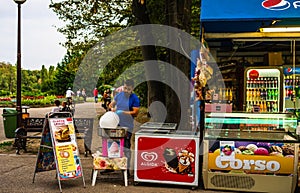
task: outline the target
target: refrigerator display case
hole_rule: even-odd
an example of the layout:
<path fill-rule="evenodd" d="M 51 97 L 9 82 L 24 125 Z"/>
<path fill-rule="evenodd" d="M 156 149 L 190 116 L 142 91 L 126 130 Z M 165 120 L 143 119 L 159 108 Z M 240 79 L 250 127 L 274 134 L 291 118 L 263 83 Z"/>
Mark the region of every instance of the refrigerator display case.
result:
<path fill-rule="evenodd" d="M 287 66 L 283 68 L 283 89 L 284 87 L 283 94 L 283 111 L 286 112 L 295 112 L 298 114 L 300 107 L 300 67 L 287 67 Z"/>
<path fill-rule="evenodd" d="M 134 183 L 143 182 L 167 184 L 172 184 L 192 186 L 193 188 L 198 186 L 199 172 L 199 139 L 200 137 L 199 132 L 185 131 L 179 131 L 169 124 L 146 123 L 146 125 L 142 125 L 140 130 L 135 133 L 135 152 L 134 175 Z"/>
<path fill-rule="evenodd" d="M 206 115 L 205 131 L 203 145 L 204 149 L 203 166 L 202 174 L 205 189 L 234 190 L 232 191 L 286 193 L 284 192 L 294 193 L 297 183 L 298 147 L 299 140 L 295 132 L 297 121 L 293 114 L 283 113 L 235 113 L 210 113 Z"/>
<path fill-rule="evenodd" d="M 245 81 L 244 85 L 245 91 L 244 104 L 246 112 L 282 112 L 282 97 L 283 99 L 282 90 L 282 78 L 283 76 L 282 69 L 278 67 L 271 67 L 265 66 L 267 67 L 250 67 L 245 69 Z"/>

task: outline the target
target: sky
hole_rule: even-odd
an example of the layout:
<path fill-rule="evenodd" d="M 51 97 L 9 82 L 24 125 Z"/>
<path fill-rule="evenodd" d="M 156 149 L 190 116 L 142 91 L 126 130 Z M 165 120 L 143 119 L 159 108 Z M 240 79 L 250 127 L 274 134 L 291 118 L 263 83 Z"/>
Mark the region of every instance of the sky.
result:
<path fill-rule="evenodd" d="M 64 36 L 58 32 L 55 26 L 62 26 L 63 24 L 51 9 L 49 9 L 50 0 L 28 0 L 23 4 L 21 6 L 21 68 L 28 70 L 40 70 L 44 64 L 47 69 L 51 66 L 57 66 L 57 63 L 61 62 L 66 52 L 65 48 L 58 43 L 64 43 L 65 39 Z M 0 62 L 9 63 L 15 65 L 17 62 L 17 4 L 12 0 L 1 0 L 0 5 Z"/>

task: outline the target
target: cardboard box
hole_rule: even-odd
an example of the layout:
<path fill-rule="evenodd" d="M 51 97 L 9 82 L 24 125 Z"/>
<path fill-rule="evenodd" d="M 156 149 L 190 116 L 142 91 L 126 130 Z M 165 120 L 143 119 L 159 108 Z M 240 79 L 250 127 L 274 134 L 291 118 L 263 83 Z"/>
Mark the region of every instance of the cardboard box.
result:
<path fill-rule="evenodd" d="M 264 63 L 265 65 L 274 66 L 279 66 L 283 64 L 282 53 L 280 52 L 270 52 L 264 55 Z"/>
<path fill-rule="evenodd" d="M 232 111 L 232 104 L 228 104 L 214 103 L 206 103 L 205 106 L 205 112 L 227 112 L 231 113 Z"/>

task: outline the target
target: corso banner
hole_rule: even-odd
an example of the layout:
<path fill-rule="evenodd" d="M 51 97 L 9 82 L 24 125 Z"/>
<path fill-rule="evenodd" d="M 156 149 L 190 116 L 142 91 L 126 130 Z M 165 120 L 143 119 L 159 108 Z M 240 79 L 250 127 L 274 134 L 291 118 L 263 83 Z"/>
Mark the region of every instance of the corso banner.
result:
<path fill-rule="evenodd" d="M 246 155 L 236 154 L 234 158 L 230 160 L 222 160 L 220 153 L 209 153 L 208 160 L 208 169 L 212 170 L 237 171 L 242 171 L 245 173 L 260 173 L 265 174 L 265 173 L 288 174 L 293 174 L 294 159 L 292 156 L 290 157 L 264 156 L 260 155 Z"/>

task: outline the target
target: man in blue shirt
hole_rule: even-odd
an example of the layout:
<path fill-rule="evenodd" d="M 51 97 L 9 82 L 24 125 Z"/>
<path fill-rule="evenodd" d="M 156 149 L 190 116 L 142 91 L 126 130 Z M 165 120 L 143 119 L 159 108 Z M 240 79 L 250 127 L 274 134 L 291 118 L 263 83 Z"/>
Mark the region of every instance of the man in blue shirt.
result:
<path fill-rule="evenodd" d="M 126 80 L 123 87 L 123 91 L 119 93 L 115 96 L 113 101 L 111 102 L 109 106 L 112 111 L 115 111 L 118 115 L 120 119 L 119 124 L 122 127 L 126 127 L 128 128 L 124 143 L 124 151 L 125 155 L 128 159 L 128 168 L 130 168 L 131 152 L 130 147 L 131 149 L 131 138 L 134 126 L 134 117 L 138 115 L 140 105 L 140 101 L 137 95 L 133 93 L 134 85 L 134 81 L 131 79 L 127 79 L 129 80 Z"/>

